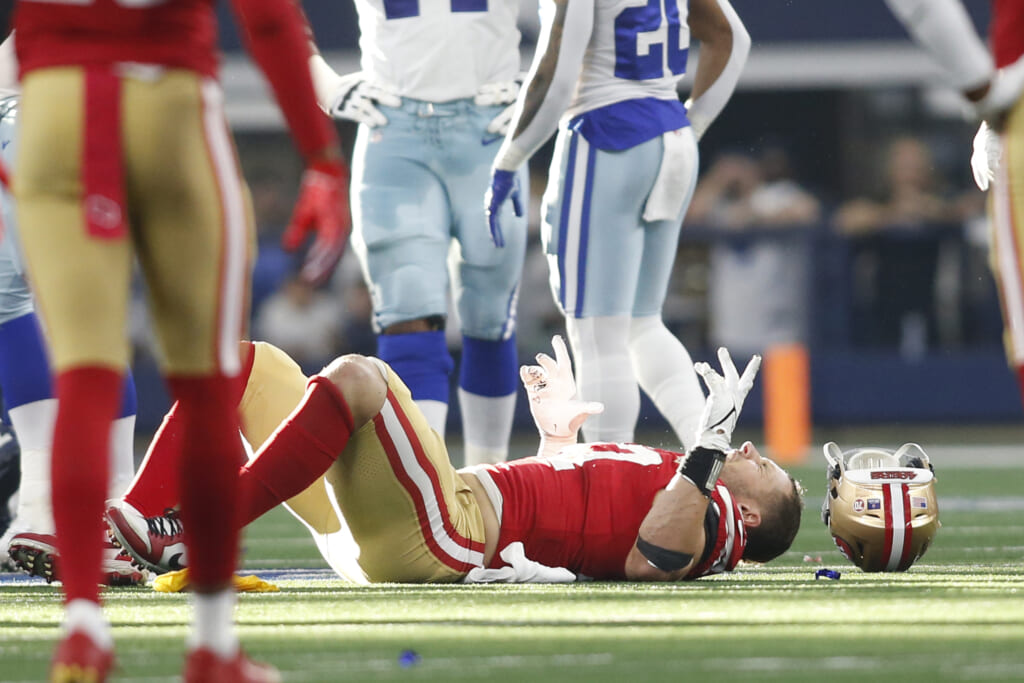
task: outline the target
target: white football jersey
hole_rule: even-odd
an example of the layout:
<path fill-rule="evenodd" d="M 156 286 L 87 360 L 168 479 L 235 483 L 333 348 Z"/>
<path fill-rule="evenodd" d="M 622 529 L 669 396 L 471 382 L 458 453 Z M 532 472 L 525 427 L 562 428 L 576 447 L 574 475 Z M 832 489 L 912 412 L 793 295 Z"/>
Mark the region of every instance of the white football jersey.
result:
<path fill-rule="evenodd" d="M 639 98 L 677 99 L 676 84 L 686 71 L 690 34 L 687 22 L 688 2 L 682 0 L 594 0 L 595 10 L 592 34 L 585 55 L 576 91 L 567 113 L 569 117 L 617 102 Z"/>
<path fill-rule="evenodd" d="M 361 68 L 374 81 L 404 97 L 435 102 L 473 97 L 482 84 L 513 80 L 520 67 L 519 43 L 520 35 L 516 25 L 519 8 L 519 0 L 356 0 L 360 28 Z"/>

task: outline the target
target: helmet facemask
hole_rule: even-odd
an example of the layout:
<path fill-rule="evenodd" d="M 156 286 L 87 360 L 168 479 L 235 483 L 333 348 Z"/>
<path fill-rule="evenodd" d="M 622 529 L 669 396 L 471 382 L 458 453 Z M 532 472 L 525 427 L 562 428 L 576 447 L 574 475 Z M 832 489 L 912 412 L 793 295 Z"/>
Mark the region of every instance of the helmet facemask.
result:
<path fill-rule="evenodd" d="M 918 444 L 906 443 L 895 451 L 872 447 L 841 451 L 837 444 L 831 442 L 824 445 L 824 453 L 827 463 L 827 491 L 822 510 L 822 518 L 842 553 L 863 571 L 905 571 L 926 551 L 939 527 L 938 508 L 934 487 L 935 477 L 928 456 Z"/>

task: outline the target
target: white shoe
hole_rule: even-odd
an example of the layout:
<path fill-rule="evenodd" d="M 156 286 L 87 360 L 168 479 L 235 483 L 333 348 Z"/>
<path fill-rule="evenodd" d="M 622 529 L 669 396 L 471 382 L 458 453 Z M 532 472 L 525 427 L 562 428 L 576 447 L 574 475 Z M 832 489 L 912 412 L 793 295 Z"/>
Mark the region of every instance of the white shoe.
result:
<path fill-rule="evenodd" d="M 184 542 L 183 527 L 176 510 L 168 509 L 162 516 L 146 517 L 131 505 L 123 501 L 109 501 L 105 516 L 113 541 L 128 553 L 134 559 L 136 564 L 157 574 L 180 570 L 187 566 L 187 554 Z"/>

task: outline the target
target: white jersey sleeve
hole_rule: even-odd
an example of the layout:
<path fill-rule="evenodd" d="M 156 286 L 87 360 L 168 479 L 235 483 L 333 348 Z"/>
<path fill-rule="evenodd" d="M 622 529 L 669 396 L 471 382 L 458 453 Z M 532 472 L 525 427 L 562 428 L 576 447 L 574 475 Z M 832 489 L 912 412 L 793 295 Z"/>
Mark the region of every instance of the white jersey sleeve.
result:
<path fill-rule="evenodd" d="M 401 96 L 433 102 L 440 102 L 473 97 L 481 86 L 487 83 L 514 80 L 520 66 L 519 46 L 520 34 L 516 26 L 519 5 L 518 0 L 356 0 L 360 30 L 361 68 L 370 80 Z"/>
<path fill-rule="evenodd" d="M 943 68 L 957 89 L 966 90 L 983 86 L 991 77 L 994 69 L 992 61 L 960 0 L 886 0 L 890 9 L 916 41 L 924 47 Z"/>

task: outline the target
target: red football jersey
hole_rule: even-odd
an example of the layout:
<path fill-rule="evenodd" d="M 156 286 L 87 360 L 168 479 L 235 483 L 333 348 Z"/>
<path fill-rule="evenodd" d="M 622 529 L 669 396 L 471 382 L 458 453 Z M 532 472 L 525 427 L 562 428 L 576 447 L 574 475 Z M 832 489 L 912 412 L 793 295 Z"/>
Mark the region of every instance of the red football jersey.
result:
<path fill-rule="evenodd" d="M 1001 68 L 1017 61 L 1024 53 L 1024 3 L 1019 0 L 993 0 L 990 32 L 993 55 L 997 67 Z"/>
<path fill-rule="evenodd" d="M 40 67 L 68 65 L 107 64 L 118 62 L 137 62 L 189 69 L 212 76 L 217 70 L 217 29 L 213 0 L 75 0 L 61 1 L 19 0 L 15 12 L 16 49 L 22 73 Z"/>
<path fill-rule="evenodd" d="M 625 579 L 625 562 L 657 492 L 665 487 L 675 474 L 681 454 L 632 444 L 599 443 L 571 445 L 550 458 L 534 457 L 486 467 L 486 471 L 501 495 L 499 550 L 510 543 L 522 541 L 527 558 L 548 566 L 568 568 L 576 573 L 597 580 Z M 705 522 L 706 549 L 686 579 L 734 569 L 740 558 L 746 541 L 739 510 L 721 481 L 713 492 Z M 503 562 L 496 552 L 490 567 L 502 567 Z"/>

